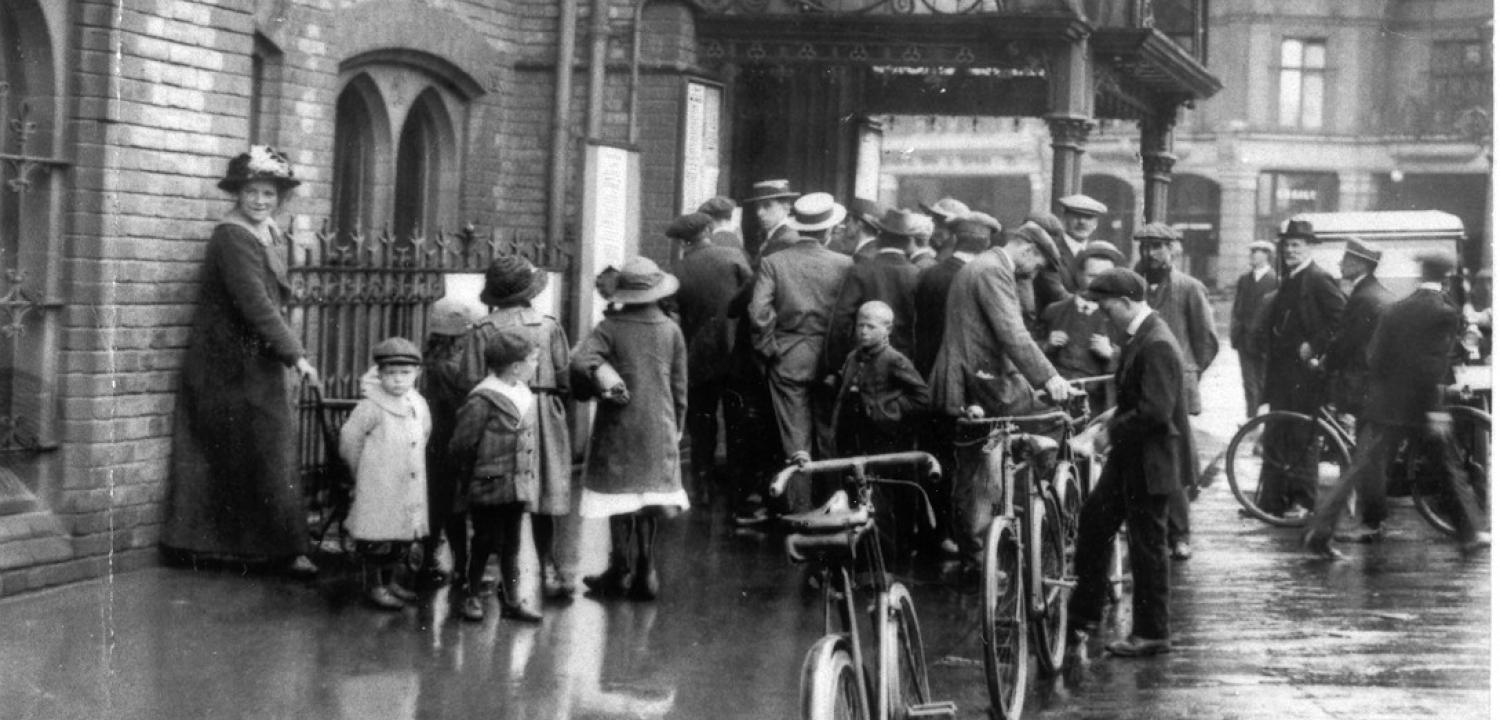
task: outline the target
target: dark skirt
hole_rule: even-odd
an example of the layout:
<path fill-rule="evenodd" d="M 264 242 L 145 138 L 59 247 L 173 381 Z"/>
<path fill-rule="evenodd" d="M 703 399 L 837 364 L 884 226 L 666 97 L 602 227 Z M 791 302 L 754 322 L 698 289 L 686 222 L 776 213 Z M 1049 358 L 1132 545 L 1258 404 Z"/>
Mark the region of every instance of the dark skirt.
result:
<path fill-rule="evenodd" d="M 306 510 L 300 475 L 295 465 L 294 438 L 296 428 L 291 403 L 287 369 L 268 358 L 238 377 L 221 377 L 216 384 L 198 383 L 186 376 L 176 402 L 172 473 L 165 505 L 165 521 L 161 542 L 165 547 L 208 556 L 253 559 L 287 558 L 308 553 L 309 539 Z"/>

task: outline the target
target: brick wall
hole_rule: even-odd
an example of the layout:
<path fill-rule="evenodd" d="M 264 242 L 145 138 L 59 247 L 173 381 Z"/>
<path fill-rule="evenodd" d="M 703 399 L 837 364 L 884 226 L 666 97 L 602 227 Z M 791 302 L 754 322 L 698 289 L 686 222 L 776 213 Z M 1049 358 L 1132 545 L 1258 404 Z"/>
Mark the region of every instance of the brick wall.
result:
<path fill-rule="evenodd" d="M 252 52 L 269 51 L 261 114 L 262 139 L 288 153 L 303 184 L 282 218 L 297 217 L 295 230 L 307 231 L 330 214 L 335 103 L 355 19 L 395 12 L 413 18 L 388 42 L 440 56 L 484 86 L 459 119 L 466 138 L 457 222 L 540 232 L 546 225 L 559 3 L 554 0 L 128 0 L 42 0 L 67 10 L 74 31 L 63 41 L 72 74 L 72 167 L 60 270 L 66 303 L 57 332 L 60 448 L 42 455 L 38 493 L 44 508 L 0 518 L 0 596 L 154 563 L 171 456 L 171 423 L 182 353 L 187 344 L 204 246 L 214 222 L 229 209 L 228 199 L 215 186 L 228 158 L 246 148 L 250 131 Z M 675 213 L 682 77 L 693 65 L 692 13 L 684 3 L 660 2 L 648 12 L 640 90 L 639 145 L 643 154 L 643 251 L 664 260 L 667 248 L 660 231 Z M 576 231 L 587 106 L 590 2 L 580 2 L 570 117 L 566 218 Z M 610 70 L 605 89 L 605 140 L 628 137 L 628 76 L 631 0 L 611 0 Z M 439 34 L 457 22 L 480 40 L 461 44 Z"/>

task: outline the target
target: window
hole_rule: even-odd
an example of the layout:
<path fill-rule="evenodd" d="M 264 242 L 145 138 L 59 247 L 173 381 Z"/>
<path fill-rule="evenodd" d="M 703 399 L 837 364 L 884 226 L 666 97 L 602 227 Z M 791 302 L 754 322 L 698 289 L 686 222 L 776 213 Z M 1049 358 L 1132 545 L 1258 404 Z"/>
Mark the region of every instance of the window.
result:
<path fill-rule="evenodd" d="M 1326 44 L 1324 40 L 1287 39 L 1282 42 L 1280 58 L 1280 88 L 1278 124 L 1282 127 L 1312 130 L 1321 129 L 1323 125 L 1323 100 L 1326 65 Z"/>
<path fill-rule="evenodd" d="M 439 133 L 444 124 L 440 118 L 442 111 L 441 99 L 431 90 L 427 90 L 414 102 L 401 133 L 397 155 L 394 229 L 399 236 L 414 235 L 431 236 L 439 224 L 440 186 L 443 174 L 444 147 Z"/>
<path fill-rule="evenodd" d="M 1475 108 L 1488 112 L 1491 105 L 1492 69 L 1489 45 L 1481 39 L 1440 41 L 1434 44 L 1430 71 L 1433 124 L 1436 128 L 1448 128 L 1459 121 L 1459 117 L 1466 109 Z"/>
<path fill-rule="evenodd" d="M 1293 215 L 1305 212 L 1329 212 L 1338 210 L 1339 181 L 1337 174 L 1332 172 L 1281 172 L 1269 171 L 1260 173 L 1257 185 L 1257 205 L 1258 225 L 1261 229 L 1260 237 L 1273 237 L 1284 220 Z"/>
<path fill-rule="evenodd" d="M 362 76 L 348 84 L 338 97 L 336 111 L 332 195 L 333 226 L 340 235 L 375 229 L 374 200 L 374 167 L 376 156 L 375 120 L 368 93 L 373 90 L 373 85 L 367 77 Z"/>

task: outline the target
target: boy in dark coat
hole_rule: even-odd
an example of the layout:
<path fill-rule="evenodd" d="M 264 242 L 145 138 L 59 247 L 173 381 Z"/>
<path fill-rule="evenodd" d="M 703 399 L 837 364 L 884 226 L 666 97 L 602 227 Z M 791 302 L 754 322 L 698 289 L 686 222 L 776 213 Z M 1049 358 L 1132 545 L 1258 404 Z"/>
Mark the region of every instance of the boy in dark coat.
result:
<path fill-rule="evenodd" d="M 893 323 L 893 312 L 885 302 L 870 301 L 860 307 L 855 327 L 858 347 L 849 353 L 843 366 L 841 385 L 835 408 L 835 436 L 840 455 L 871 455 L 911 450 L 913 442 L 910 426 L 915 413 L 925 410 L 929 400 L 928 386 L 907 357 L 895 349 L 888 341 Z"/>
<path fill-rule="evenodd" d="M 1168 503 L 1170 494 L 1179 492 L 1178 471 L 1185 459 L 1179 455 L 1179 436 L 1190 431 L 1183 395 L 1183 353 L 1166 324 L 1146 303 L 1147 284 L 1142 277 L 1124 268 L 1111 268 L 1089 285 L 1086 295 L 1097 303 L 1124 340 L 1116 380 L 1118 395 L 1117 411 L 1106 427 L 1111 450 L 1098 483 L 1081 507 L 1075 558 L 1078 584 L 1069 604 L 1071 661 L 1100 619 L 1108 590 L 1109 549 L 1122 522 L 1126 524 L 1131 568 L 1134 581 L 1132 631 L 1128 639 L 1110 644 L 1109 653 L 1130 657 L 1170 652 L 1169 605 Z"/>

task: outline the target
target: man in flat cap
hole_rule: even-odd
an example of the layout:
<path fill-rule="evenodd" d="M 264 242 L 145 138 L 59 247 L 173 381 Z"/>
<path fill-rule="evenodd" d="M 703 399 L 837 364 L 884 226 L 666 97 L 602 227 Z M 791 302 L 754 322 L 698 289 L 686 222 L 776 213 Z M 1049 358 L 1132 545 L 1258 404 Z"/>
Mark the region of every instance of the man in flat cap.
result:
<path fill-rule="evenodd" d="M 1346 300 L 1335 279 L 1313 261 L 1309 246 L 1318 240 L 1310 222 L 1292 218 L 1278 236 L 1284 272 L 1263 331 L 1267 350 L 1265 399 L 1271 410 L 1287 410 L 1313 416 L 1326 398 L 1325 382 L 1319 365 L 1343 317 Z M 1316 458 L 1311 436 L 1299 425 L 1277 424 L 1269 424 L 1261 441 L 1266 456 L 1261 468 L 1259 502 L 1262 510 L 1294 519 L 1306 517 L 1316 500 Z"/>
<path fill-rule="evenodd" d="M 799 241 L 797 231 L 790 226 L 790 215 L 793 202 L 799 195 L 791 189 L 789 181 L 785 179 L 771 179 L 753 183 L 749 196 L 743 200 L 743 204 L 755 217 L 760 229 L 759 240 L 752 250 L 756 261 Z"/>
<path fill-rule="evenodd" d="M 1128 552 L 1134 584 L 1132 629 L 1127 639 L 1110 644 L 1107 652 L 1124 657 L 1141 657 L 1170 652 L 1170 563 L 1167 540 L 1168 497 L 1180 490 L 1176 479 L 1183 461 L 1175 435 L 1191 433 L 1182 394 L 1184 354 L 1164 321 L 1146 304 L 1146 280 L 1126 268 L 1112 268 L 1095 278 L 1086 289 L 1086 297 L 1097 304 L 1120 336 L 1125 338 L 1115 378 L 1118 394 L 1116 412 L 1108 422 L 1105 433 L 1111 447 L 1098 483 L 1085 499 L 1080 511 L 1076 552 L 1077 585 L 1069 601 L 1069 661 L 1075 659 L 1100 622 L 1109 587 L 1108 569 L 1111 545 L 1122 523 L 1127 527 Z"/>
<path fill-rule="evenodd" d="M 730 247 L 743 250 L 744 244 L 739 231 L 734 222 L 734 212 L 737 206 L 734 200 L 726 197 L 716 196 L 706 201 L 699 206 L 697 212 L 702 213 L 713 219 L 713 225 L 710 230 L 710 240 L 715 245 L 723 247 Z"/>
<path fill-rule="evenodd" d="M 934 220 L 934 231 L 928 241 L 940 260 L 952 252 L 952 235 L 948 225 L 956 219 L 966 216 L 971 212 L 966 204 L 952 197 L 945 197 L 933 203 L 920 202 L 919 209 Z"/>
<path fill-rule="evenodd" d="M 831 425 L 836 390 L 823 381 L 832 372 L 825 361 L 825 343 L 831 324 L 835 304 L 852 262 L 849 257 L 826 248 L 832 230 L 845 219 L 847 211 L 827 193 L 813 193 L 799 197 L 793 207 L 792 228 L 800 234 L 796 243 L 763 259 L 758 268 L 748 314 L 754 327 L 754 345 L 764 360 L 785 458 L 793 463 L 830 457 L 835 453 Z M 794 510 L 807 510 L 812 504 L 805 483 L 797 483 L 788 497 Z"/>
<path fill-rule="evenodd" d="M 855 346 L 855 321 L 858 311 L 865 303 L 878 300 L 886 304 L 893 314 L 893 321 L 888 340 L 892 348 L 910 360 L 913 352 L 915 315 L 914 297 L 919 271 L 907 260 L 906 251 L 915 232 L 917 215 L 905 209 L 892 209 L 875 222 L 880 234 L 874 242 L 875 254 L 863 262 L 856 256 L 854 264 L 846 276 L 836 302 L 827 345 L 829 367 L 842 367 L 842 361 Z"/>
<path fill-rule="evenodd" d="M 1107 317 L 1099 311 L 1096 303 L 1079 294 L 1056 301 L 1042 309 L 1040 317 L 1044 351 L 1061 374 L 1068 379 L 1103 376 L 1112 374 L 1119 351 L 1112 340 Z M 1084 287 L 1109 269 L 1126 265 L 1126 258 L 1110 243 L 1092 240 L 1075 259 L 1075 273 Z M 1103 382 L 1086 387 L 1092 412 L 1101 412 L 1107 408 L 1108 388 Z"/>
<path fill-rule="evenodd" d="M 1275 251 L 1272 243 L 1262 240 L 1251 242 L 1249 253 L 1250 268 L 1237 279 L 1230 321 L 1230 345 L 1238 352 L 1246 406 L 1246 417 L 1255 416 L 1262 401 L 1265 378 L 1265 346 L 1249 335 L 1256 317 L 1268 303 L 1280 282 L 1270 263 Z"/>
<path fill-rule="evenodd" d="M 707 214 L 695 212 L 675 218 L 665 233 L 683 243 L 684 255 L 673 270 L 681 285 L 676 295 L 681 327 L 688 351 L 688 406 L 686 426 L 691 445 L 692 489 L 700 502 L 708 498 L 717 445 L 718 414 L 724 390 L 732 340 L 726 314 L 729 303 L 738 289 L 753 277 L 748 262 L 739 248 L 716 245 L 710 237 L 715 222 Z"/>
<path fill-rule="evenodd" d="M 1062 221 L 1065 229 L 1064 236 L 1059 248 L 1063 265 L 1071 266 L 1074 258 L 1093 237 L 1108 209 L 1106 205 L 1093 198 L 1083 194 L 1074 194 L 1059 199 L 1058 204 L 1062 210 Z"/>
<path fill-rule="evenodd" d="M 1451 417 L 1443 408 L 1443 384 L 1448 380 L 1457 339 L 1464 326 L 1462 316 L 1443 287 L 1454 270 L 1454 255 L 1440 251 L 1418 256 L 1421 283 L 1411 295 L 1391 305 L 1377 325 L 1369 345 L 1369 395 L 1363 411 L 1351 463 L 1335 487 L 1321 498 L 1303 542 L 1313 554 L 1335 560 L 1344 556 L 1331 545 L 1335 527 L 1351 492 L 1358 490 L 1363 524 L 1377 534 L 1385 515 L 1386 472 L 1403 442 L 1414 443 L 1427 457 L 1434 458 L 1446 485 L 1462 549 L 1466 554 L 1489 545 L 1481 511 L 1456 446 Z"/>
<path fill-rule="evenodd" d="M 1159 222 L 1142 225 L 1134 234 L 1140 248 L 1141 263 L 1138 269 L 1148 284 L 1147 302 L 1167 326 L 1184 352 L 1183 376 L 1184 382 L 1183 399 L 1190 415 L 1200 414 L 1202 409 L 1198 385 L 1201 375 L 1218 355 L 1219 343 L 1215 330 L 1212 306 L 1202 282 L 1175 268 L 1174 260 L 1182 238 L 1175 228 Z M 1173 498 L 1171 509 L 1170 540 L 1173 558 L 1186 561 L 1191 555 L 1189 514 L 1186 497 L 1196 496 L 1199 466 L 1194 435 L 1189 431 L 1181 439 L 1181 483 L 1185 496 L 1181 499 Z"/>
<path fill-rule="evenodd" d="M 1017 276 L 1033 272 L 1044 260 L 1031 235 L 1005 232 L 1003 244 L 980 253 L 957 273 L 948 295 L 943 338 L 930 379 L 934 410 L 951 418 L 1020 415 L 1043 409 L 1033 396 L 1033 387 L 1044 387 L 1056 403 L 1068 397 L 1070 386 L 1050 363 L 1027 330 L 1022 318 Z M 963 574 L 971 578 L 981 566 L 984 537 L 994 510 L 983 470 L 986 458 L 981 441 L 956 450 L 958 468 L 954 487 L 955 539 L 969 563 Z"/>
<path fill-rule="evenodd" d="M 1045 211 L 1034 211 L 1027 216 L 1025 223 L 1040 227 L 1052 238 L 1054 245 L 1058 250 L 1058 259 L 1055 265 L 1045 265 L 1038 272 L 1039 282 L 1049 286 L 1060 286 L 1064 294 L 1073 294 L 1087 287 L 1077 282 L 1072 272 L 1077 263 L 1062 261 L 1063 253 L 1067 252 L 1076 259 L 1076 254 L 1068 243 L 1068 237 L 1062 220 L 1052 213 Z"/>
<path fill-rule="evenodd" d="M 1385 310 L 1397 298 L 1374 276 L 1383 253 L 1358 238 L 1351 238 L 1347 242 L 1339 268 L 1342 279 L 1349 283 L 1350 290 L 1340 325 L 1329 344 L 1323 367 L 1329 375 L 1333 401 L 1341 411 L 1359 416 L 1365 402 L 1368 370 L 1366 351 L 1378 321 Z"/>

